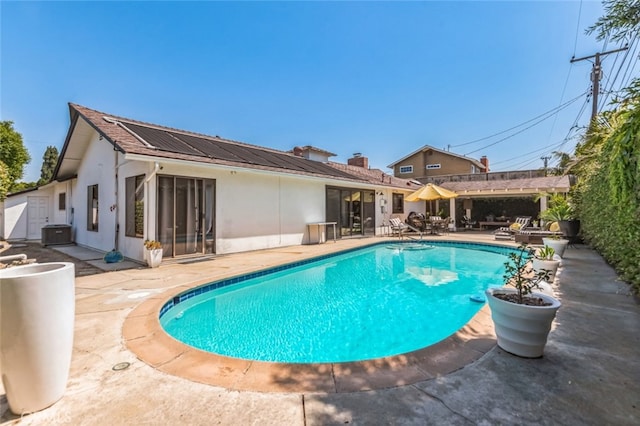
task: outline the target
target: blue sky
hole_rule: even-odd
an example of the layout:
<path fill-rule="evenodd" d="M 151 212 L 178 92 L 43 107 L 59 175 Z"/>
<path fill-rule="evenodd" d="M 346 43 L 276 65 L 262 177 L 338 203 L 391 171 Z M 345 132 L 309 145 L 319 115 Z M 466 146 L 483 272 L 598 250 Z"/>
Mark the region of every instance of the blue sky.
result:
<path fill-rule="evenodd" d="M 386 170 L 386 166 L 426 144 L 478 159 L 487 154 L 493 171 L 543 167 L 540 157 L 558 149 L 572 151 L 576 138 L 563 142 L 573 124 L 587 125 L 590 111 L 585 93 L 590 89 L 590 61 L 569 64 L 570 59 L 617 47 L 605 45 L 583 31 L 603 13 L 600 2 L 233 2 L 0 2 L 1 24 L 0 119 L 12 120 L 33 158 L 25 171 L 24 181 L 38 180 L 44 152 L 49 144 L 61 149 L 69 126 L 68 101 L 116 115 L 284 150 L 300 145 L 311 145 L 337 153 L 336 161 L 346 161 L 355 151 L 369 157 L 371 166 Z M 524 127 L 473 144 L 464 144 L 514 127 L 577 97 L 575 101 L 554 116 L 513 137 L 488 146 Z M 613 54 L 604 60 L 605 78 L 614 73 Z"/>

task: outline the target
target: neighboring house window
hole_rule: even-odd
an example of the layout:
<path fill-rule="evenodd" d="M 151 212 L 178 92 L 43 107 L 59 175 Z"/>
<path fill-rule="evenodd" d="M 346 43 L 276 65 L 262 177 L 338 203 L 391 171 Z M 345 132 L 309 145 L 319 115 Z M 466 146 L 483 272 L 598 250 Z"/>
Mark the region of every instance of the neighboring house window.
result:
<path fill-rule="evenodd" d="M 396 214 L 397 213 L 403 213 L 404 211 L 404 194 L 394 193 L 392 195 L 392 213 Z"/>
<path fill-rule="evenodd" d="M 144 179 L 144 175 L 135 176 L 126 178 L 125 183 L 125 196 L 126 200 L 125 213 L 126 218 L 125 223 L 125 234 L 126 236 L 143 238 L 144 232 Z"/>
<path fill-rule="evenodd" d="M 62 210 L 66 210 L 66 193 L 59 193 L 58 200 L 58 209 L 64 211 Z"/>
<path fill-rule="evenodd" d="M 441 164 L 427 164 L 426 167 L 426 169 L 439 169 L 441 168 Z"/>
<path fill-rule="evenodd" d="M 92 231 L 98 231 L 98 212 L 99 214 L 98 205 L 99 207 L 98 198 L 98 184 L 88 186 L 87 201 L 87 230 Z"/>
<path fill-rule="evenodd" d="M 412 173 L 413 173 L 413 167 L 412 165 L 410 166 L 401 166 L 399 169 L 399 173 L 403 174 Z"/>
<path fill-rule="evenodd" d="M 471 174 L 473 174 L 477 173 L 476 170 L 476 166 L 472 164 L 471 167 Z"/>

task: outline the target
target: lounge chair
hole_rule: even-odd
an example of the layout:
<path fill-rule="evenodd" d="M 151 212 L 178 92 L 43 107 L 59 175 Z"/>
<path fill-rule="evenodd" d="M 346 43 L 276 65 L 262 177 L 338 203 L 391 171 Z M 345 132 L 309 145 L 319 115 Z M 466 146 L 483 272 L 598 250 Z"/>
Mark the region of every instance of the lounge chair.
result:
<path fill-rule="evenodd" d="M 418 233 L 422 239 L 423 232 L 420 230 L 412 226 L 402 222 L 400 218 L 390 218 L 390 226 L 392 235 L 397 235 L 401 238 L 408 232 L 412 231 Z"/>
<path fill-rule="evenodd" d="M 524 230 L 530 224 L 531 218 L 530 216 L 519 216 L 510 226 L 506 227 L 501 227 L 495 231 L 494 236 L 495 240 L 509 240 L 513 238 L 515 234 L 520 232 Z"/>
<path fill-rule="evenodd" d="M 547 237 L 561 237 L 563 232 L 560 232 L 557 222 L 548 223 L 544 230 L 538 230 L 540 229 L 532 230 L 527 228 L 516 233 L 515 236 L 515 242 L 525 242 L 531 244 L 543 244 L 542 238 Z"/>

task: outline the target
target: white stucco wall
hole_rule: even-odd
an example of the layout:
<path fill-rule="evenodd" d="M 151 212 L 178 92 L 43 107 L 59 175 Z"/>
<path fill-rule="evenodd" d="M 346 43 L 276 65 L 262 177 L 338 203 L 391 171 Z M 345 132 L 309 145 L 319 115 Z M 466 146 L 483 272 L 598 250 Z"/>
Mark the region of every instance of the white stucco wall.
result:
<path fill-rule="evenodd" d="M 39 229 L 35 229 L 31 238 L 28 234 L 29 213 L 28 204 L 30 198 L 34 199 L 38 197 L 46 198 L 47 214 L 47 222 L 44 224 L 67 223 L 63 221 L 57 222 L 57 218 L 54 214 L 54 207 L 53 194 L 58 184 L 53 183 L 37 189 L 10 196 L 5 199 L 2 217 L 3 223 L 3 233 L 2 237 L 8 240 L 40 239 L 41 233 Z"/>
<path fill-rule="evenodd" d="M 157 175 L 170 175 L 211 179 L 215 180 L 216 194 L 215 198 L 216 254 L 222 254 L 306 243 L 308 239 L 306 223 L 323 221 L 325 216 L 325 182 L 321 180 L 279 175 L 265 172 L 231 169 L 214 166 L 200 166 L 161 162 L 161 168 Z M 156 178 L 150 180 L 150 187 L 153 197 L 150 205 L 155 206 Z M 155 238 L 155 210 L 149 221 L 150 228 Z"/>
<path fill-rule="evenodd" d="M 325 216 L 325 183 L 317 180 L 237 171 L 217 180 L 217 248 L 219 253 L 226 253 L 300 244 L 308 240 L 307 223 L 323 221 Z"/>
<path fill-rule="evenodd" d="M 108 252 L 114 248 L 115 238 L 115 218 L 116 213 L 113 207 L 116 203 L 115 187 L 115 162 L 116 152 L 107 140 L 99 140 L 96 132 L 91 139 L 78 170 L 72 197 L 73 217 L 73 227 L 76 243 Z M 98 232 L 87 230 L 87 196 L 88 186 L 98 184 Z"/>
<path fill-rule="evenodd" d="M 4 202 L 4 238 L 7 240 L 26 239 L 27 231 L 27 194 L 21 194 L 13 196 L 7 197 Z"/>

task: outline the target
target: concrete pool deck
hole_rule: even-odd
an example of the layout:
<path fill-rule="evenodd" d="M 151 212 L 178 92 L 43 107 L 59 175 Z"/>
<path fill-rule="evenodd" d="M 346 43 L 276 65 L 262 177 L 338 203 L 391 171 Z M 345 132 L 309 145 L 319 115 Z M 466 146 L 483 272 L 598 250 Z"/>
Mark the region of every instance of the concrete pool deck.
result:
<path fill-rule="evenodd" d="M 20 418 L 7 411 L 6 399 L 0 395 L 0 410 L 3 424 L 185 424 L 254 424 L 266 425 L 388 424 L 640 424 L 640 309 L 625 283 L 618 281 L 612 269 L 590 248 L 580 245 L 567 251 L 555 290 L 563 304 L 558 313 L 543 358 L 533 360 L 517 358 L 490 344 L 474 358 L 462 361 L 454 359 L 462 352 L 455 350 L 436 360 L 435 365 L 456 364 L 440 372 L 431 372 L 422 379 L 404 385 L 405 377 L 391 370 L 383 376 L 396 379 L 394 385 L 368 390 L 356 377 L 352 381 L 361 387 L 343 391 L 288 391 L 278 388 L 265 392 L 241 390 L 201 383 L 165 372 L 142 361 L 128 349 L 124 327 L 126 318 L 166 292 L 176 293 L 201 283 L 380 241 L 376 238 L 347 240 L 315 246 L 299 246 L 222 256 L 209 261 L 187 264 L 163 264 L 159 269 L 137 268 L 77 277 L 75 338 L 70 377 L 64 397 L 48 409 Z M 493 235 L 467 232 L 434 238 L 461 241 L 493 242 Z M 286 384 L 306 381 L 310 376 L 296 373 L 283 375 L 265 373 L 263 379 Z M 187 369 L 196 370 L 205 365 L 194 359 L 175 370 L 183 376 Z M 130 362 L 131 367 L 115 372 L 112 367 L 121 362 Z M 369 376 L 366 371 L 353 372 L 371 378 L 379 369 L 372 363 Z M 481 339 L 470 336 L 471 345 Z"/>

